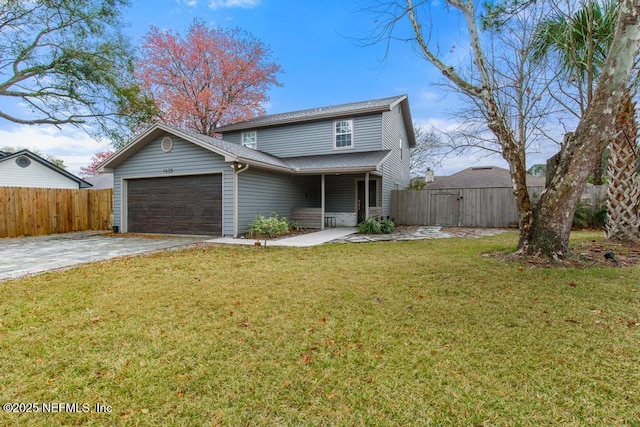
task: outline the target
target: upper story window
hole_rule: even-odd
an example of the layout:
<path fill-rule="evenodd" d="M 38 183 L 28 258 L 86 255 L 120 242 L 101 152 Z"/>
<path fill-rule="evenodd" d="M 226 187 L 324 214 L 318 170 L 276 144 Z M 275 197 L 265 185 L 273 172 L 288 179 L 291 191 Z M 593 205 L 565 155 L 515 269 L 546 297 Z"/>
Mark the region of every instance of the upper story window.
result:
<path fill-rule="evenodd" d="M 254 149 L 258 148 L 257 147 L 257 131 L 253 130 L 255 131 L 248 131 L 242 132 L 242 145 L 249 148 Z"/>
<path fill-rule="evenodd" d="M 343 120 L 339 121 L 334 121 L 334 141 L 335 139 L 334 148 L 349 148 L 353 146 L 353 120 Z"/>

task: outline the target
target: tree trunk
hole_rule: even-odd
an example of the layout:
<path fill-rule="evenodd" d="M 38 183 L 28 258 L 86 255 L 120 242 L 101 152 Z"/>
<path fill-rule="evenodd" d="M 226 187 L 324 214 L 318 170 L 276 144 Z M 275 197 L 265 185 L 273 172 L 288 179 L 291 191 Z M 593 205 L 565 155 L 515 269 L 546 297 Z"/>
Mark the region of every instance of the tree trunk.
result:
<path fill-rule="evenodd" d="M 637 144 L 638 134 L 638 129 L 635 115 L 636 111 L 631 92 L 627 90 L 624 95 L 623 101 L 617 117 L 617 127 L 618 133 L 615 139 L 611 141 L 608 165 L 609 175 L 607 209 L 607 217 L 605 229 L 607 238 L 615 240 L 632 240 L 640 237 L 640 223 L 639 212 L 640 190 L 638 186 L 638 148 Z"/>
<path fill-rule="evenodd" d="M 616 132 L 616 118 L 640 45 L 640 6 L 633 0 L 621 1 L 616 30 L 607 59 L 593 97 L 587 108 L 584 118 L 580 122 L 574 134 L 568 138 L 561 152 L 556 171 L 551 179 L 550 184 L 543 192 L 533 211 L 533 215 L 529 227 L 520 229 L 519 253 L 530 255 L 542 254 L 557 257 L 562 257 L 569 252 L 569 237 L 574 213 L 589 175 L 600 161 L 602 153 Z M 532 213 L 520 210 L 521 222 Z"/>

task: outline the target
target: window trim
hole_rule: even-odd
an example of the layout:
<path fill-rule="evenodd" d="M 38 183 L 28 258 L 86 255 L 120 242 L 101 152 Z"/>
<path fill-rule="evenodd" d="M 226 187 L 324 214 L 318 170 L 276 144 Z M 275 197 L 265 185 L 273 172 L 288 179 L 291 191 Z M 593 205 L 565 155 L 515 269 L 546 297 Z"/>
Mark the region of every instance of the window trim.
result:
<path fill-rule="evenodd" d="M 354 123 L 354 119 L 339 119 L 333 121 L 333 150 L 346 150 L 353 149 L 355 145 L 355 136 Z M 338 135 L 336 127 L 339 122 L 349 122 L 350 124 L 351 143 L 347 146 L 337 147 L 337 137 Z M 347 135 L 345 133 L 339 135 Z"/>
<path fill-rule="evenodd" d="M 253 149 L 257 149 L 258 142 L 257 141 L 257 130 L 252 130 L 248 131 L 243 131 L 241 134 L 241 145 L 248 148 Z M 254 136 L 253 146 L 249 146 L 245 144 L 245 135 L 249 135 L 247 134 L 253 134 Z"/>

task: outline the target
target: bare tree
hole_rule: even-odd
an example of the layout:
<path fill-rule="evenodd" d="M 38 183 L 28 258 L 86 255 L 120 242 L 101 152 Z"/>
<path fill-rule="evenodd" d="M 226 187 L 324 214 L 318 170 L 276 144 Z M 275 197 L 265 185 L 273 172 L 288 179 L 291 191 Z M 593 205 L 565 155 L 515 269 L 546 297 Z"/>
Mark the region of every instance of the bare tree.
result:
<path fill-rule="evenodd" d="M 413 176 L 418 176 L 423 174 L 427 168 L 434 168 L 439 162 L 440 149 L 443 143 L 437 133 L 432 130 L 428 130 L 419 125 L 413 125 L 417 143 L 415 147 L 411 149 L 410 158 L 410 174 Z"/>
<path fill-rule="evenodd" d="M 451 84 L 475 102 L 484 119 L 487 128 L 496 140 L 501 154 L 509 165 L 519 214 L 519 252 L 526 255 L 543 254 L 550 256 L 562 256 L 567 253 L 572 217 L 589 174 L 615 130 L 615 118 L 623 91 L 628 81 L 640 44 L 640 4 L 632 0 L 621 1 L 616 28 L 607 59 L 590 103 L 575 132 L 566 139 L 559 156 L 558 166 L 550 180 L 550 185 L 541 195 L 535 206 L 529 196 L 526 184 L 526 155 L 527 135 L 505 115 L 497 75 L 490 65 L 492 57 L 488 54 L 480 28 L 478 14 L 473 0 L 445 0 L 449 12 L 457 14 L 464 22 L 469 45 L 469 72 L 465 75 L 446 62 L 437 44 L 430 38 L 434 25 L 429 21 L 431 2 L 406 0 L 387 2 L 378 11 L 383 22 L 376 36 L 379 40 L 387 40 L 389 48 L 398 26 L 408 23 L 412 31 L 412 39 L 422 56 L 440 71 Z"/>

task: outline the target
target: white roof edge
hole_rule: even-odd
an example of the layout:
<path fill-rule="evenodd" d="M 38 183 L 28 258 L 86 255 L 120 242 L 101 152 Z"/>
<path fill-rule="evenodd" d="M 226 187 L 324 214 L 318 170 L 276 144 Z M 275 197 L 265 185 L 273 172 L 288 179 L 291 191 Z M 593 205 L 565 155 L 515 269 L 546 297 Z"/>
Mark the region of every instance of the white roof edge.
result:
<path fill-rule="evenodd" d="M 127 156 L 140 142 L 144 140 L 157 130 L 160 130 L 174 135 L 184 139 L 194 144 L 224 157 L 226 162 L 235 161 L 237 160 L 237 156 L 218 147 L 203 142 L 192 136 L 177 129 L 161 123 L 156 123 L 137 136 L 130 142 L 108 159 L 98 168 L 98 172 L 113 172 L 113 167 L 108 166 L 121 158 Z"/>

